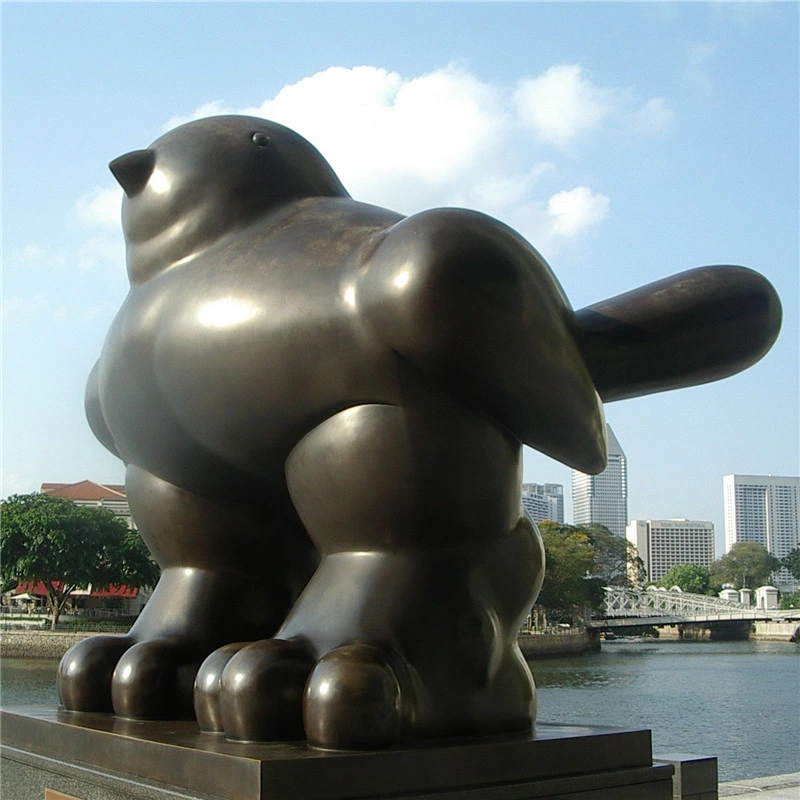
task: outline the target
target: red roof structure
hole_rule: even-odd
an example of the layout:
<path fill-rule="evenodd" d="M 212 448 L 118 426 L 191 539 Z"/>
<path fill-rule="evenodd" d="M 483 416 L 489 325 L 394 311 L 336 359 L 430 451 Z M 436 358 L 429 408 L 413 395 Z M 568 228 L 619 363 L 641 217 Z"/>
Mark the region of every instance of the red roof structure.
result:
<path fill-rule="evenodd" d="M 100 589 L 92 589 L 91 585 L 88 590 L 78 590 L 72 594 L 78 596 L 96 598 L 112 598 L 133 599 L 138 596 L 138 589 L 122 585 L 115 585 Z M 20 583 L 14 591 L 12 595 L 28 594 L 40 597 L 45 597 L 47 593 L 44 582 L 39 582 L 35 584 L 31 581 L 26 581 Z M 54 585 L 58 590 L 64 585 L 59 581 L 53 581 Z"/>
<path fill-rule="evenodd" d="M 58 483 L 42 483 L 41 492 L 54 496 L 80 501 L 122 500 L 126 499 L 125 487 L 121 485 L 105 485 L 87 480 L 72 484 Z"/>

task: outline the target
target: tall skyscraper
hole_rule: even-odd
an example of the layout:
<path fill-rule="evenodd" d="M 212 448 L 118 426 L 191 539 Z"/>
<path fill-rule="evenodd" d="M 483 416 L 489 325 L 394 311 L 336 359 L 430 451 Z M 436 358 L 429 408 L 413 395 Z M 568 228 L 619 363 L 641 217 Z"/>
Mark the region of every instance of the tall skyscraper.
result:
<path fill-rule="evenodd" d="M 674 565 L 689 564 L 710 567 L 715 558 L 714 533 L 714 524 L 709 521 L 675 519 L 671 520 L 632 520 L 627 527 L 627 538 L 637 549 L 639 556 L 644 563 L 648 580 L 659 581 Z"/>
<path fill-rule="evenodd" d="M 617 536 L 625 537 L 628 513 L 627 498 L 627 459 L 611 427 L 607 423 L 608 453 L 608 464 L 604 471 L 593 477 L 573 469 L 572 475 L 573 515 L 574 525 L 584 525 L 594 523 L 602 524 Z"/>
<path fill-rule="evenodd" d="M 564 506 L 563 485 L 549 483 L 545 484 L 531 483 L 522 483 L 522 506 L 534 522 L 548 520 L 564 524 Z"/>
<path fill-rule="evenodd" d="M 777 558 L 783 558 L 800 544 L 800 477 L 795 477 L 729 474 L 723 477 L 726 551 L 738 542 L 758 542 Z M 775 575 L 775 581 L 788 586 L 796 583 L 784 568 Z"/>

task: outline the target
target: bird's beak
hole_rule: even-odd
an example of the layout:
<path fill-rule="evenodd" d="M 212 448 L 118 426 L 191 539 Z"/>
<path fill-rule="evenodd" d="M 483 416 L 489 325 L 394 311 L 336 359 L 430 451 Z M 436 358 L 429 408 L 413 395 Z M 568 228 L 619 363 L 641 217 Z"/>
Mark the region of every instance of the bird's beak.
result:
<path fill-rule="evenodd" d="M 129 198 L 141 191 L 147 183 L 155 165 L 155 154 L 153 150 L 145 149 L 131 152 L 121 156 L 110 162 L 109 168 Z"/>

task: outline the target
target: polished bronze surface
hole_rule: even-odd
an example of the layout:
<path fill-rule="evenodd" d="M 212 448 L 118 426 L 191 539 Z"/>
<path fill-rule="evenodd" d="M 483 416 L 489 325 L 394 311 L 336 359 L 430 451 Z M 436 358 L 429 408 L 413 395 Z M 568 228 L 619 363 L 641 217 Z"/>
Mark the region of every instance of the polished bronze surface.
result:
<path fill-rule="evenodd" d="M 322 156 L 305 140 L 282 126 L 255 118 L 227 116 L 191 122 L 109 165 L 124 190 L 123 217 L 131 289 L 108 334 L 85 394 L 89 423 L 100 441 L 126 463 L 130 509 L 163 575 L 152 597 L 126 638 L 89 638 L 64 655 L 58 686 L 65 708 L 141 720 L 196 715 L 201 728 L 242 742 L 301 738 L 321 748 L 374 748 L 436 737 L 528 730 L 535 715 L 534 684 L 515 637 L 541 586 L 545 561 L 539 533 L 519 508 L 522 442 L 587 473 L 602 471 L 607 457 L 602 402 L 712 380 L 744 368 L 768 350 L 780 326 L 780 304 L 768 282 L 740 267 L 710 267 L 677 276 L 575 313 L 543 257 L 506 225 L 476 212 L 441 208 L 407 217 L 352 200 Z"/>
<path fill-rule="evenodd" d="M 600 396 L 606 402 L 704 383 L 726 377 L 747 368 L 760 359 L 773 343 L 781 324 L 781 306 L 773 287 L 757 273 L 743 267 L 717 266 L 690 270 L 578 311 L 576 317 L 581 350 Z"/>

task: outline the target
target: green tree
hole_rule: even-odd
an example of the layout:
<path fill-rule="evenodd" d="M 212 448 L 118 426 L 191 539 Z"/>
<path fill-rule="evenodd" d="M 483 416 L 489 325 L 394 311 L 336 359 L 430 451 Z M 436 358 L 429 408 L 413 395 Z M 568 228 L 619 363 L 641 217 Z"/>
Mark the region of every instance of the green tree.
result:
<path fill-rule="evenodd" d="M 572 526 L 547 521 L 538 523 L 546 554 L 546 570 L 542 589 L 537 600 L 537 609 L 544 609 L 554 618 L 572 617 L 576 608 L 582 614 L 601 605 L 604 598 L 603 586 L 618 586 L 641 585 L 645 575 L 644 566 L 633 545 L 625 539 L 614 535 L 602 525 Z"/>
<path fill-rule="evenodd" d="M 768 582 L 771 574 L 781 567 L 781 562 L 773 556 L 769 552 L 763 545 L 753 542 L 741 542 L 732 546 L 731 550 L 711 565 L 711 584 L 715 587 L 728 583 L 733 584 L 737 589 L 746 588 L 754 589 Z"/>
<path fill-rule="evenodd" d="M 625 538 L 615 535 L 603 525 L 593 523 L 580 529 L 586 531 L 595 554 L 595 562 L 592 574 L 605 586 L 617 586 L 626 587 L 643 585 L 646 575 L 644 565 L 634 545 Z"/>
<path fill-rule="evenodd" d="M 794 578 L 800 580 L 800 547 L 793 549 L 781 562 L 781 565 L 787 569 Z"/>
<path fill-rule="evenodd" d="M 46 587 L 48 609 L 52 616 L 51 628 L 55 629 L 59 616 L 75 589 L 91 584 L 95 587 L 106 587 L 112 584 L 123 584 L 135 587 L 154 585 L 158 579 L 159 569 L 150 558 L 139 536 L 109 510 L 97 507 L 81 506 L 67 499 L 35 493 L 26 495 L 15 495 L 2 502 L 0 524 L 0 548 L 2 555 L 0 574 L 4 586 L 23 581 L 42 582 Z"/>
<path fill-rule="evenodd" d="M 781 597 L 780 606 L 780 610 L 788 610 L 800 608 L 800 592 L 796 592 L 792 594 L 788 594 Z"/>
<path fill-rule="evenodd" d="M 680 564 L 672 566 L 656 585 L 669 589 L 676 585 L 683 591 L 698 594 L 705 594 L 709 591 L 711 577 L 709 568 L 694 564 Z"/>
<path fill-rule="evenodd" d="M 572 526 L 562 525 L 552 522 L 540 522 L 538 526 L 543 540 L 546 557 L 546 567 L 543 585 L 536 604 L 547 610 L 553 617 L 560 618 L 571 613 L 571 608 L 593 603 L 597 589 L 587 577 L 591 575 L 595 562 L 595 554 L 586 531 Z"/>

